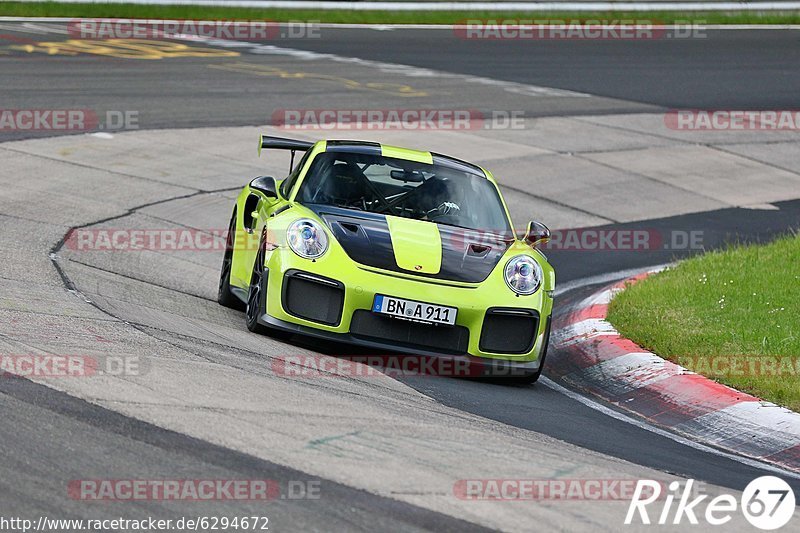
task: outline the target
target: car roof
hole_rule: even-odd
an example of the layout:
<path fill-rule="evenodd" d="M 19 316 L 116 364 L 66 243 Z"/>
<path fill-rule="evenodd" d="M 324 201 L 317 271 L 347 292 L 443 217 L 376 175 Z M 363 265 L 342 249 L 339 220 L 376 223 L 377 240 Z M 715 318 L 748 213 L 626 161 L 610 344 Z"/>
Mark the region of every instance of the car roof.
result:
<path fill-rule="evenodd" d="M 438 153 L 418 150 L 367 141 L 349 140 L 326 140 L 326 152 L 339 152 L 371 154 L 423 162 L 427 162 L 488 178 L 486 171 L 479 166 L 460 159 Z"/>

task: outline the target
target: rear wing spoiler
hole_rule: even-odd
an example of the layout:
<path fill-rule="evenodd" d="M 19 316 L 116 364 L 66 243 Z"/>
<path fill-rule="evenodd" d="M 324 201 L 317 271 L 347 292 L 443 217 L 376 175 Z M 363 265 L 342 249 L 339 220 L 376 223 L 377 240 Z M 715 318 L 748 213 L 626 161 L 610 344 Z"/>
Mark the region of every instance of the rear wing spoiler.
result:
<path fill-rule="evenodd" d="M 260 135 L 258 153 L 260 154 L 262 149 L 275 149 L 290 150 L 293 152 L 299 150 L 304 152 L 311 148 L 315 143 L 307 141 L 264 135 Z"/>
<path fill-rule="evenodd" d="M 291 150 L 291 157 L 289 171 L 290 173 L 294 165 L 294 160 L 295 152 L 299 150 L 304 152 L 313 147 L 315 143 L 307 141 L 264 135 L 262 134 L 259 141 L 258 154 L 260 158 L 261 150 L 265 148 L 270 149 Z"/>

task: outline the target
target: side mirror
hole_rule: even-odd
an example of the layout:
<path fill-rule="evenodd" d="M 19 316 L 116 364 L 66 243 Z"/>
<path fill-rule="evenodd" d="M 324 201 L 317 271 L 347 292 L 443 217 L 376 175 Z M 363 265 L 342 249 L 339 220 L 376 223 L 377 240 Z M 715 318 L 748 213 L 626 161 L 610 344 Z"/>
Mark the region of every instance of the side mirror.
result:
<path fill-rule="evenodd" d="M 269 176 L 259 176 L 252 180 L 249 185 L 250 189 L 255 190 L 260 192 L 269 198 L 278 198 L 276 183 L 274 178 Z"/>
<path fill-rule="evenodd" d="M 524 240 L 527 243 L 532 247 L 536 247 L 549 241 L 551 234 L 549 228 L 545 225 L 537 221 L 532 221 L 528 223 Z"/>

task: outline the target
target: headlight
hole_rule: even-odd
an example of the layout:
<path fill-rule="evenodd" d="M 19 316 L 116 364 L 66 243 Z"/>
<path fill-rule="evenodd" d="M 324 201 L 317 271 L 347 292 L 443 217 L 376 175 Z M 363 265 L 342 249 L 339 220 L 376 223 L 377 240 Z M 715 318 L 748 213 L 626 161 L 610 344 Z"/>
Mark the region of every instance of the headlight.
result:
<path fill-rule="evenodd" d="M 327 235 L 321 226 L 312 220 L 308 219 L 301 219 L 292 223 L 287 230 L 287 241 L 292 250 L 301 257 L 308 259 L 314 259 L 323 255 L 328 247 L 328 239 Z"/>
<path fill-rule="evenodd" d="M 528 295 L 532 294 L 539 288 L 543 276 L 541 268 L 537 262 L 529 256 L 525 255 L 520 255 L 514 257 L 507 262 L 505 269 L 505 280 L 508 286 L 517 294 Z"/>

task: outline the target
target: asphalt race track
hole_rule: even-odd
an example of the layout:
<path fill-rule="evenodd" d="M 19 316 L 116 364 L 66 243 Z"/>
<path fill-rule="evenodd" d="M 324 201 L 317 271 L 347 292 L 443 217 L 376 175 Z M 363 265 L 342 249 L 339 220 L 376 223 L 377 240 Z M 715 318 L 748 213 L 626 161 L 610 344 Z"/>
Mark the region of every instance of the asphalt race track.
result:
<path fill-rule="evenodd" d="M 132 131 L 0 131 L 0 296 L 0 352 L 137 354 L 148 362 L 146 376 L 73 380 L 0 379 L 1 514 L 51 517 L 267 515 L 274 530 L 529 530 L 531 520 L 553 529 L 618 531 L 626 509 L 625 502 L 468 502 L 453 497 L 452 485 L 462 478 L 511 478 L 690 477 L 706 483 L 708 492 L 741 491 L 750 480 L 773 471 L 686 445 L 577 401 L 547 380 L 530 387 L 431 377 L 290 380 L 269 374 L 269 360 L 282 354 L 350 354 L 353 348 L 294 337 L 287 343 L 248 333 L 243 316 L 215 304 L 216 280 L 221 253 L 80 254 L 62 241 L 70 228 L 224 228 L 238 187 L 258 173 L 285 174 L 285 157 L 256 159 L 256 138 L 286 109 L 463 109 L 518 112 L 525 129 L 454 132 L 333 132 L 332 137 L 368 137 L 437 150 L 480 162 L 499 176 L 517 226 L 536 216 L 554 229 L 643 230 L 661 237 L 701 233 L 702 247 L 683 249 L 664 245 L 640 250 L 548 251 L 557 273 L 560 308 L 629 273 L 733 242 L 763 242 L 800 226 L 800 137 L 796 131 L 683 133 L 664 128 L 664 112 L 673 108 L 798 109 L 800 47 L 796 31 L 708 31 L 705 39 L 637 41 L 464 42 L 447 30 L 321 29 L 321 37 L 256 43 L 167 42 L 182 48 L 129 52 L 99 42 L 81 51 L 67 45 L 63 25 L 1 22 L 0 85 L 6 109 L 52 109 L 135 110 L 138 121 Z M 67 494 L 70 479 L 270 479 L 279 481 L 283 496 L 271 502 L 83 502 Z M 321 484 L 320 499 L 283 497 L 292 482 Z M 300 138 L 326 136 L 326 132 L 298 131 Z M 799 492 L 800 476 L 783 476 Z M 566 357 L 555 345 L 547 357 Z M 693 171 L 698 185 L 681 180 Z"/>
<path fill-rule="evenodd" d="M 800 56 L 795 32 L 703 30 L 707 38 L 687 39 L 668 38 L 636 41 L 604 40 L 545 40 L 534 42 L 523 40 L 498 40 L 486 42 L 453 38 L 450 30 L 387 31 L 376 45 L 372 31 L 352 29 L 326 33 L 318 40 L 304 40 L 297 48 L 490 77 L 490 78 L 571 90 L 616 99 L 671 108 L 697 108 L 778 109 L 790 107 L 797 103 L 798 72 L 790 67 Z"/>
<path fill-rule="evenodd" d="M 454 37 L 452 30 L 399 30 L 385 31 L 320 28 L 318 38 L 271 40 L 270 46 L 392 63 L 590 94 L 593 98 L 505 99 L 504 91 L 474 90 L 460 96 L 460 105 L 478 109 L 514 109 L 531 116 L 592 114 L 684 108 L 789 109 L 795 104 L 800 75 L 794 67 L 800 59 L 795 32 L 706 30 L 707 39 L 660 39 L 648 41 L 500 41 L 474 42 Z M 273 110 L 287 107 L 287 96 L 302 96 L 304 108 L 327 106 L 332 95 L 341 106 L 357 105 L 361 100 L 332 81 L 325 84 L 310 83 L 291 93 L 270 82 L 281 73 L 253 68 L 251 64 L 270 56 L 249 54 L 235 63 L 248 63 L 242 67 L 208 68 L 221 59 L 168 61 L 149 61 L 146 67 L 102 56 L 76 55 L 68 62 L 49 52 L 23 55 L 18 51 L 6 51 L 18 60 L 4 62 L 4 89 L 9 97 L 18 98 L 22 92 L 28 105 L 52 105 L 56 103 L 84 103 L 98 109 L 140 109 L 142 127 L 155 128 L 244 125 L 259 125 L 269 122 Z M 35 24 L 36 31 L 14 31 L 18 25 L 5 22 L 0 31 L 9 46 L 23 47 L 29 43 L 65 41 L 69 35 L 41 31 L 43 24 Z M 64 90 L 42 84 L 41 72 L 22 59 L 42 55 L 34 63 L 46 65 L 51 79 L 70 80 Z M 427 96 L 425 106 L 446 108 L 451 102 L 452 86 Z M 372 90 L 368 98 L 372 106 L 391 105 L 397 96 Z M 324 74 L 343 74 L 335 62 Z M 395 81 L 396 76 L 383 72 L 382 82 Z M 351 64 L 344 72 L 357 73 L 359 67 Z M 416 79 L 425 86 L 425 75 Z"/>

